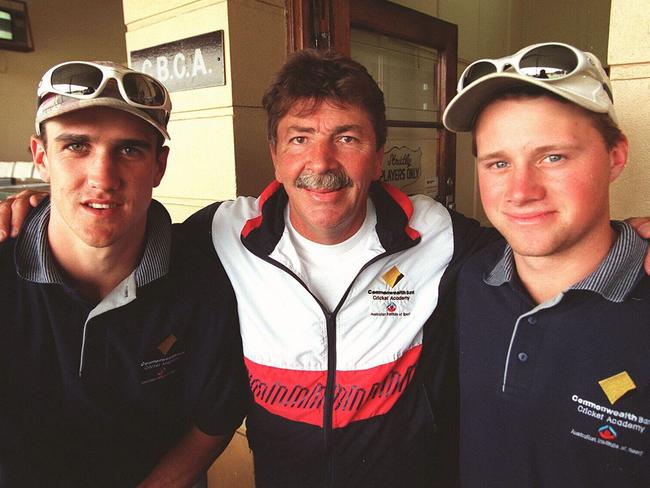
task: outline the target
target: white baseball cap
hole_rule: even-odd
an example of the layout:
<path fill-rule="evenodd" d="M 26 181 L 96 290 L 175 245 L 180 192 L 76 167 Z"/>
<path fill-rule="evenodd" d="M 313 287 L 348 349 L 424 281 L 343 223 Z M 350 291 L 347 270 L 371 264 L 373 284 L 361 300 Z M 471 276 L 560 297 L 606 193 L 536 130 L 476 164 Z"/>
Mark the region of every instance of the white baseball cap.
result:
<path fill-rule="evenodd" d="M 443 122 L 446 128 L 454 132 L 466 132 L 472 130 L 477 117 L 481 110 L 498 94 L 520 86 L 535 86 L 548 91 L 593 112 L 608 113 L 614 122 L 617 121 L 614 109 L 611 83 L 598 58 L 591 53 L 581 51 L 571 45 L 555 42 L 530 45 L 522 49 L 513 55 L 497 59 L 482 59 L 470 64 L 463 72 L 458 83 L 458 92 L 445 109 L 443 116 Z"/>
<path fill-rule="evenodd" d="M 37 90 L 38 104 L 35 122 L 36 132 L 40 136 L 40 127 L 43 121 L 74 111 L 99 106 L 124 111 L 143 119 L 159 131 L 165 139 L 170 139 L 167 129 L 167 125 L 171 111 L 171 100 L 165 87 L 153 77 L 109 61 L 88 62 L 84 61 L 72 61 L 55 65 L 43 75 Z"/>

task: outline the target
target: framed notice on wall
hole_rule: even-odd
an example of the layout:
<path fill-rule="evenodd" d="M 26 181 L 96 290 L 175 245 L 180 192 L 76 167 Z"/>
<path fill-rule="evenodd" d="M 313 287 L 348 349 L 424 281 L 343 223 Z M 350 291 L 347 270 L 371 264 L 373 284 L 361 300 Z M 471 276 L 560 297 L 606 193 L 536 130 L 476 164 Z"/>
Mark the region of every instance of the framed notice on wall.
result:
<path fill-rule="evenodd" d="M 33 51 L 33 47 L 32 36 L 26 4 L 24 1 L 6 0 L 0 0 L 0 49 L 19 51 Z"/>
<path fill-rule="evenodd" d="M 435 198 L 438 194 L 439 189 L 436 158 L 437 150 L 437 135 L 435 129 L 425 128 L 389 127 L 381 173 L 381 180 L 396 186 L 409 195 L 422 194 Z"/>

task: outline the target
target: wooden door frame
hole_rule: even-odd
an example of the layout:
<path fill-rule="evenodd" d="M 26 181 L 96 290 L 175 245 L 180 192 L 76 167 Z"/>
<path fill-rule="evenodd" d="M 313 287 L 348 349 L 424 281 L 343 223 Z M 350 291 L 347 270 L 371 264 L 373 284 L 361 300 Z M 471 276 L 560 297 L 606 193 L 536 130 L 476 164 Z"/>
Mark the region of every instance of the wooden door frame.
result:
<path fill-rule="evenodd" d="M 457 45 L 458 33 L 457 26 L 414 10 L 383 0 L 287 0 L 288 52 L 311 47 L 333 50 L 350 56 L 350 30 L 354 27 L 378 33 L 435 49 L 439 55 L 437 78 L 440 82 L 437 88 L 439 115 L 456 93 L 457 67 Z M 438 199 L 444 203 L 453 203 L 455 180 L 456 139 L 454 134 L 444 129 L 441 121 L 433 123 L 402 123 L 398 121 L 388 121 L 389 126 L 428 127 L 440 129 L 440 135 L 437 158 L 438 163 Z M 316 9 L 320 10 L 317 15 L 313 15 Z"/>

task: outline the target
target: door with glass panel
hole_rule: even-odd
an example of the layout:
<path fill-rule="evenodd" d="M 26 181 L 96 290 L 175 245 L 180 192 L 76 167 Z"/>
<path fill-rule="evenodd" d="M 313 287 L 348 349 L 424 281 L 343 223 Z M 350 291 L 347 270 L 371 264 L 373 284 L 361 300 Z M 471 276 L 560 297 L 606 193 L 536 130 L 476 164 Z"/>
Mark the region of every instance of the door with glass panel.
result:
<path fill-rule="evenodd" d="M 457 26 L 384 0 L 288 0 L 289 50 L 311 47 L 322 49 L 332 49 L 350 56 L 364 65 L 377 81 L 384 92 L 387 110 L 388 132 L 382 171 L 382 179 L 399 187 L 408 194 L 427 194 L 446 204 L 449 208 L 454 208 L 455 137 L 441 126 L 442 110 L 455 93 L 457 56 Z"/>

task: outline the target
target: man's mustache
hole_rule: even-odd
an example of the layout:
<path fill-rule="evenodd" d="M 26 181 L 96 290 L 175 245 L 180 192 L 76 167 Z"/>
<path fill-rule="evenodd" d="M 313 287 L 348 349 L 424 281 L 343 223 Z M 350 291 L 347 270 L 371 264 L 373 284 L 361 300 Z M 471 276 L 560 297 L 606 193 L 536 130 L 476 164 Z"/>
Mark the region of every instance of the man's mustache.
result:
<path fill-rule="evenodd" d="M 298 176 L 294 183 L 295 187 L 303 189 L 316 190 L 322 190 L 335 191 L 347 187 L 352 186 L 352 181 L 344 170 L 332 170 L 325 173 L 316 174 L 312 173 L 303 173 Z"/>

